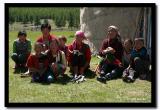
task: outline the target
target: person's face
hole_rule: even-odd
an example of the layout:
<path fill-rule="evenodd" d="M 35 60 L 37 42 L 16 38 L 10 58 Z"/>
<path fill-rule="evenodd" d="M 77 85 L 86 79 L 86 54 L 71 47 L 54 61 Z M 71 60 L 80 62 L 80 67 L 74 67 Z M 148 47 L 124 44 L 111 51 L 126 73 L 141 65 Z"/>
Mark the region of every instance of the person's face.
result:
<path fill-rule="evenodd" d="M 132 48 L 132 45 L 130 41 L 126 40 L 125 42 L 124 40 L 124 47 L 127 51 L 128 50 Z"/>
<path fill-rule="evenodd" d="M 25 35 L 22 35 L 18 36 L 18 37 L 21 42 L 25 42 L 26 38 L 26 36 Z"/>
<path fill-rule="evenodd" d="M 77 44 L 81 44 L 84 38 L 82 37 L 76 36 L 76 40 Z"/>
<path fill-rule="evenodd" d="M 137 49 L 137 50 L 142 48 L 143 46 L 143 42 L 138 40 L 136 41 L 135 42 L 135 49 Z"/>
<path fill-rule="evenodd" d="M 59 40 L 61 46 L 64 46 L 65 44 L 65 40 L 64 42 L 61 38 L 61 40 Z"/>
<path fill-rule="evenodd" d="M 42 31 L 43 36 L 48 36 L 50 32 L 48 28 L 43 28 Z"/>
<path fill-rule="evenodd" d="M 116 37 L 117 33 L 117 31 L 113 29 L 112 29 L 108 31 L 108 35 L 110 39 L 114 39 Z"/>
<path fill-rule="evenodd" d="M 42 52 L 42 46 L 39 44 L 40 45 L 36 44 L 34 48 L 36 54 L 38 54 Z"/>
<path fill-rule="evenodd" d="M 50 50 L 54 53 L 56 53 L 58 50 L 58 46 L 56 42 L 57 41 L 52 41 L 50 45 Z"/>

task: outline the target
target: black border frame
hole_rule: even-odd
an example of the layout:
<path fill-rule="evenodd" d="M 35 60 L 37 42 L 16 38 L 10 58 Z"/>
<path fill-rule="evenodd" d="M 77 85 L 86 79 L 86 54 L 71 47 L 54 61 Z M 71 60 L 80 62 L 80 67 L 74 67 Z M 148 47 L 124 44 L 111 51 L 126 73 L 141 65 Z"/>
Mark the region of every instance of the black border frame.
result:
<path fill-rule="evenodd" d="M 153 108 L 157 107 L 157 87 L 156 63 L 156 41 L 157 43 L 156 36 L 156 28 L 157 30 L 156 23 L 156 4 L 154 3 L 4 3 L 5 13 L 4 17 L 5 23 L 4 25 L 5 29 L 5 44 L 4 48 L 5 58 L 5 99 L 5 107 L 56 107 L 60 108 L 69 107 L 77 107 L 77 108 L 81 107 L 90 108 L 97 107 L 101 108 L 108 107 L 112 107 L 116 108 L 123 107 L 128 107 L 139 108 L 137 107 L 149 108 L 147 107 Z M 9 19 L 8 21 L 9 13 L 9 8 L 12 7 L 151 7 L 152 11 L 152 54 L 152 88 L 152 92 L 151 103 L 9 103 L 9 57 L 8 59 L 9 54 L 8 49 L 9 51 Z"/>

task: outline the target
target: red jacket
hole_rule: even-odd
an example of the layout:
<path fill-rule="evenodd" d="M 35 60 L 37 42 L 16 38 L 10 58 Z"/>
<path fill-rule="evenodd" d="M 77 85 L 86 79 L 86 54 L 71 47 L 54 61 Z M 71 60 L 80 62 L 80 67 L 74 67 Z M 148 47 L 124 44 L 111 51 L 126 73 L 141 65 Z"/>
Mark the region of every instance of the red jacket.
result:
<path fill-rule="evenodd" d="M 88 45 L 83 43 L 82 44 L 81 46 L 77 46 L 76 42 L 74 41 L 70 46 L 69 44 L 68 48 L 70 51 L 77 50 L 78 50 L 85 55 L 85 60 L 90 63 L 91 57 L 91 53 L 90 49 Z M 73 54 L 70 54 L 68 60 L 70 63 L 72 60 Z"/>
<path fill-rule="evenodd" d="M 40 64 L 38 56 L 31 54 L 28 59 L 27 62 L 27 67 L 32 68 L 41 69 L 39 64 Z M 40 62 L 44 64 L 42 65 L 47 68 L 49 65 L 48 59 L 46 59 L 42 62 Z"/>
<path fill-rule="evenodd" d="M 48 38 L 48 43 L 47 44 L 44 42 L 43 35 L 39 37 L 38 36 L 37 42 L 44 44 L 46 44 L 48 50 L 49 45 L 52 40 L 52 39 L 56 39 L 56 36 L 54 35 L 49 35 Z"/>

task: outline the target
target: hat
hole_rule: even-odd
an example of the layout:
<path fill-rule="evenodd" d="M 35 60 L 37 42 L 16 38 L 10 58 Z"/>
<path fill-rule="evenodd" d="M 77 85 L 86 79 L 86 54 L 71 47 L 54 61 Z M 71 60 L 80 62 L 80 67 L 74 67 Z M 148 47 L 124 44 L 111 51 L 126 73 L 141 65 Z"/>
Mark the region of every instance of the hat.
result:
<path fill-rule="evenodd" d="M 144 43 L 144 38 L 137 37 L 137 39 L 136 37 L 134 41 L 140 41 Z"/>
<path fill-rule="evenodd" d="M 118 27 L 117 27 L 113 25 L 109 26 L 107 29 L 108 31 L 112 30 L 112 29 L 116 31 L 119 36 L 120 34 Z"/>
<path fill-rule="evenodd" d="M 84 32 L 80 31 L 76 31 L 75 36 L 76 36 L 80 37 L 85 38 Z"/>

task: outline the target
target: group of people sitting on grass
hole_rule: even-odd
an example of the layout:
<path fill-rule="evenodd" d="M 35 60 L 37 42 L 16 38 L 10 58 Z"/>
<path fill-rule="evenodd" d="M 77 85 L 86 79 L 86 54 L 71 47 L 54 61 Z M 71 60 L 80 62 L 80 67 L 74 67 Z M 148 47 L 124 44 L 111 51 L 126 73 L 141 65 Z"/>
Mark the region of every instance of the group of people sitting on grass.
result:
<path fill-rule="evenodd" d="M 70 71 L 73 76 L 71 81 L 83 81 L 87 70 L 90 68 L 91 55 L 91 51 L 89 45 L 83 42 L 86 38 L 84 32 L 78 30 L 75 34 L 75 39 L 72 44 L 66 46 L 67 38 L 63 36 L 56 37 L 56 36 L 50 34 L 51 28 L 50 24 L 42 24 L 41 27 L 42 36 L 39 37 L 34 44 L 34 53 L 31 53 L 32 48 L 30 40 L 26 39 L 27 35 L 26 31 L 18 31 L 18 38 L 14 41 L 13 46 L 13 53 L 11 57 L 15 63 L 14 72 L 20 69 L 24 70 L 23 76 L 31 76 L 31 82 L 51 83 L 57 80 L 60 76 L 63 77 L 67 68 L 70 67 Z M 146 79 L 148 74 L 149 68 L 149 61 L 147 51 L 144 45 L 144 39 L 140 38 L 135 38 L 134 42 L 129 39 L 124 40 L 124 42 L 122 45 L 121 39 L 118 28 L 115 26 L 109 26 L 107 30 L 107 35 L 98 54 L 102 59 L 97 67 L 98 73 L 97 80 L 104 83 L 108 80 L 117 78 L 122 77 L 123 81 L 128 82 L 134 82 L 135 78 L 139 77 L 142 79 Z"/>

